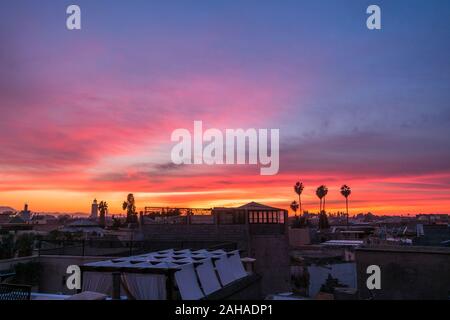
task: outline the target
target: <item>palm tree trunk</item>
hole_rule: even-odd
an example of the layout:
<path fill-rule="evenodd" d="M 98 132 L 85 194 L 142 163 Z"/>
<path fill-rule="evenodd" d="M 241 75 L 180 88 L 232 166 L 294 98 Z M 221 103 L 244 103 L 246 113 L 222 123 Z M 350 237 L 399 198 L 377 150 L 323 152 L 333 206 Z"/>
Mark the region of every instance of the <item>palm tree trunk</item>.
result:
<path fill-rule="evenodd" d="M 323 203 L 323 210 L 325 213 L 325 204 L 326 198 L 325 196 L 324 196 L 323 200 L 324 198 Z"/>
<path fill-rule="evenodd" d="M 347 218 L 346 216 L 347 220 L 346 218 L 347 222 L 346 220 L 347 226 L 347 230 L 349 226 L 349 220 L 348 205 L 348 197 L 346 197 L 346 212 Z"/>
<path fill-rule="evenodd" d="M 299 193 L 299 207 L 300 211 L 299 212 L 300 216 L 303 216 L 302 205 L 301 200 L 301 196 Z"/>

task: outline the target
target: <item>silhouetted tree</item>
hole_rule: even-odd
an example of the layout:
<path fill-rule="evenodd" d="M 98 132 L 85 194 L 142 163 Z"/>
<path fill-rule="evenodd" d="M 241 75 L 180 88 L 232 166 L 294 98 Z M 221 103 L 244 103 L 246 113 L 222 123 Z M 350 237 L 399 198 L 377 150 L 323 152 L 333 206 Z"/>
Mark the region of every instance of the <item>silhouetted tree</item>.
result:
<path fill-rule="evenodd" d="M 351 188 L 348 186 L 344 184 L 341 188 L 340 193 L 345 197 L 346 203 L 346 219 L 347 229 L 349 225 L 349 220 L 348 203 L 348 197 L 350 196 L 351 192 Z"/>
<path fill-rule="evenodd" d="M 15 245 L 15 249 L 17 253 L 18 257 L 20 257 L 31 256 L 33 253 L 35 236 L 31 234 L 23 234 L 17 238 Z"/>
<path fill-rule="evenodd" d="M 298 203 L 295 201 L 293 201 L 290 205 L 291 210 L 293 210 L 295 214 L 296 218 L 297 216 L 297 211 L 299 207 Z"/>
<path fill-rule="evenodd" d="M 301 195 L 304 189 L 304 186 L 302 182 L 298 182 L 294 185 L 294 189 L 297 194 L 299 198 L 299 204 L 300 212 L 301 216 L 303 214 L 301 198 Z"/>
<path fill-rule="evenodd" d="M 108 205 L 106 201 L 101 201 L 99 204 L 100 217 L 99 218 L 99 224 L 103 227 L 107 226 L 106 225 L 106 217 L 108 209 Z"/>
<path fill-rule="evenodd" d="M 122 227 L 122 223 L 120 218 L 116 218 L 113 214 L 112 217 L 112 229 L 116 230 L 121 227 Z"/>
<path fill-rule="evenodd" d="M 341 283 L 339 281 L 337 278 L 333 278 L 330 273 L 329 273 L 327 278 L 324 284 L 323 283 L 320 289 L 320 292 L 328 293 L 332 294 L 335 292 L 335 288 L 344 288 L 348 287 L 348 286 Z"/>
<path fill-rule="evenodd" d="M 130 193 L 129 195 L 128 193 L 127 199 L 123 204 L 123 210 L 126 210 L 127 214 L 126 221 L 126 223 L 136 223 L 137 221 L 137 216 L 135 202 L 134 195 Z"/>
<path fill-rule="evenodd" d="M 325 213 L 326 211 L 325 205 L 326 203 L 326 197 L 328 193 L 328 188 L 324 185 L 322 185 L 323 193 L 324 197 L 323 195 L 323 208 L 322 208 Z"/>
<path fill-rule="evenodd" d="M 328 192 L 328 188 L 324 185 L 320 185 L 316 190 L 316 194 L 320 201 L 320 208 L 319 213 L 323 211 L 325 211 L 325 198 Z"/>
<path fill-rule="evenodd" d="M 322 229 L 328 229 L 329 227 L 328 219 L 326 214 L 325 207 L 325 198 L 328 192 L 328 188 L 324 185 L 322 185 L 317 188 L 316 193 L 317 197 L 320 199 L 320 203 L 319 224 L 319 228 Z"/>

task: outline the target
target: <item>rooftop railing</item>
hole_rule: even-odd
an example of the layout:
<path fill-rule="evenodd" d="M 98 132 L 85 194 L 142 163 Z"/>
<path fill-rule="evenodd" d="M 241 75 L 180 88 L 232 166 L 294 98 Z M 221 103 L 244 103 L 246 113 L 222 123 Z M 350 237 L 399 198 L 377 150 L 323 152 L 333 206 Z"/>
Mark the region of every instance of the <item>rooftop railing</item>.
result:
<path fill-rule="evenodd" d="M 215 249 L 233 250 L 237 249 L 237 244 L 232 242 L 206 241 L 138 241 L 102 240 L 98 239 L 86 240 L 44 240 L 39 240 L 38 249 L 38 255 L 61 255 L 84 256 L 114 256 L 121 257 L 141 254 L 156 251 L 174 248 L 179 249 L 204 249 L 202 248 Z"/>

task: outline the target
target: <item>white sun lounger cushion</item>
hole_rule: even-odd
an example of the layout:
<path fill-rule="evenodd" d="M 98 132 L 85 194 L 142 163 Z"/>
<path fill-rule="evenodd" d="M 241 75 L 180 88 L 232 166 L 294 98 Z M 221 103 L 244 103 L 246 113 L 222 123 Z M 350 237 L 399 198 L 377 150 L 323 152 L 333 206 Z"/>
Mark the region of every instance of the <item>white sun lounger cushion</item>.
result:
<path fill-rule="evenodd" d="M 230 268 L 232 271 L 234 275 L 235 279 L 240 279 L 247 276 L 248 275 L 244 267 L 242 262 L 238 251 L 234 251 L 231 256 L 228 257 L 228 261 Z"/>
<path fill-rule="evenodd" d="M 220 280 L 223 286 L 227 285 L 232 282 L 236 280 L 234 273 L 230 268 L 230 264 L 226 255 L 225 253 L 224 255 L 220 256 L 218 260 L 215 261 L 215 265 L 220 278 Z"/>
<path fill-rule="evenodd" d="M 198 300 L 204 297 L 204 295 L 198 283 L 195 271 L 193 264 L 185 264 L 187 265 L 180 266 L 181 270 L 175 273 L 175 278 L 177 285 L 179 289 L 182 300 Z"/>
<path fill-rule="evenodd" d="M 209 260 L 203 261 L 201 265 L 197 266 L 196 270 L 202 287 L 205 294 L 208 295 L 221 289 L 221 286 L 216 274 L 212 260 L 208 259 Z"/>

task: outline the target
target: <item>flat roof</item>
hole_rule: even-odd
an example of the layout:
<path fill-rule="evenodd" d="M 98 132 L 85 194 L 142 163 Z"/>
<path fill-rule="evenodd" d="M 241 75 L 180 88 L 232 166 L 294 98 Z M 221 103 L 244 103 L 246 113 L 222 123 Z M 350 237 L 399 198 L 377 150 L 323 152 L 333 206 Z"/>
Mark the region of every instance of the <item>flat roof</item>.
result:
<path fill-rule="evenodd" d="M 365 231 L 359 230 L 343 230 L 338 232 L 343 233 L 354 233 L 361 234 L 365 233 Z"/>
<path fill-rule="evenodd" d="M 191 264 L 213 258 L 219 257 L 228 253 L 223 250 L 208 250 L 204 249 L 195 251 L 188 249 L 180 250 L 168 249 L 134 256 L 124 257 L 87 263 L 82 266 L 85 270 L 91 271 L 96 269 L 101 270 L 125 269 L 129 271 L 141 271 L 145 269 L 150 273 L 165 270 L 178 271 L 180 266 Z"/>
<path fill-rule="evenodd" d="M 364 241 L 360 240 L 330 240 L 325 242 L 321 244 L 323 245 L 330 246 L 360 246 L 364 244 Z"/>
<path fill-rule="evenodd" d="M 450 248 L 443 247 L 421 246 L 384 246 L 383 245 L 379 246 L 360 247 L 355 250 L 357 251 L 361 251 L 384 252 L 394 252 L 415 253 L 420 253 L 441 254 L 445 254 L 450 255 Z"/>

